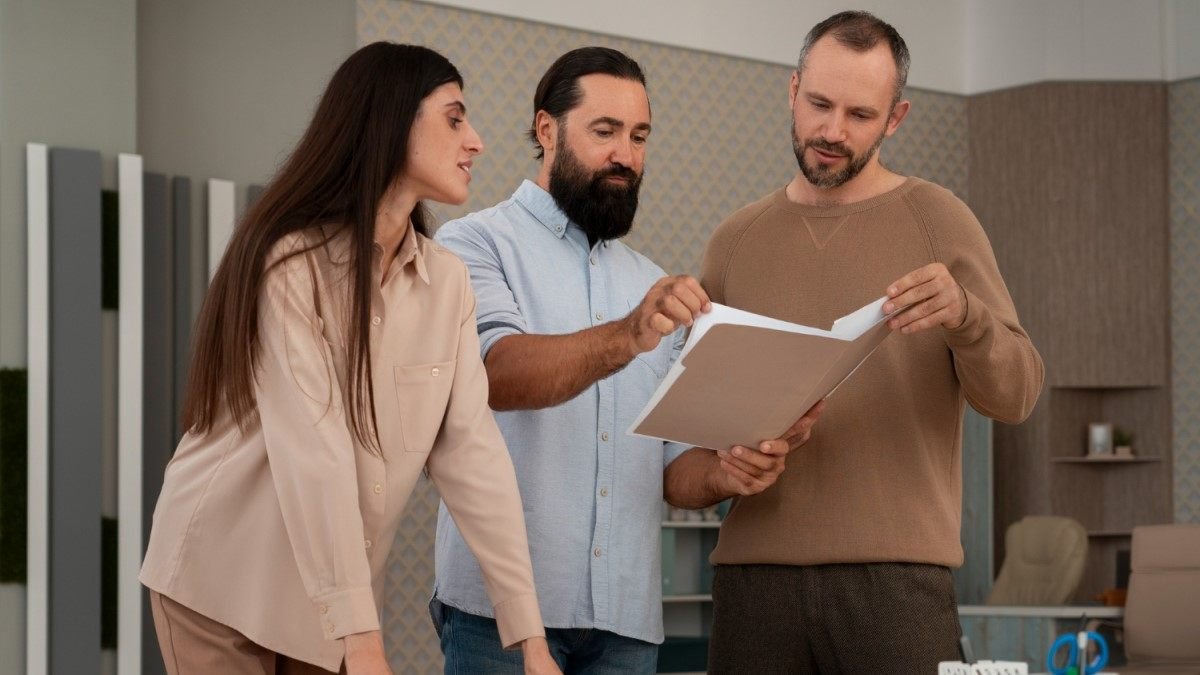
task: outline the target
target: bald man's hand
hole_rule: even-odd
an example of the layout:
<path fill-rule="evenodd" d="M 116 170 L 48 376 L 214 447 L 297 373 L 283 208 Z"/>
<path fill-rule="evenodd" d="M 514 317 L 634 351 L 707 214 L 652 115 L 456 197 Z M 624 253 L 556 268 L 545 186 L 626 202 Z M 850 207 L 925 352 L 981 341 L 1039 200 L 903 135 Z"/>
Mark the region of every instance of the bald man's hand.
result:
<path fill-rule="evenodd" d="M 781 438 L 763 442 L 755 449 L 739 446 L 717 451 L 722 472 L 717 479 L 720 483 L 718 489 L 732 495 L 748 496 L 761 493 L 775 483 L 786 467 L 786 458 L 793 451 L 804 445 L 811 438 L 812 429 L 825 407 L 825 403 L 822 399 L 790 427 Z"/>

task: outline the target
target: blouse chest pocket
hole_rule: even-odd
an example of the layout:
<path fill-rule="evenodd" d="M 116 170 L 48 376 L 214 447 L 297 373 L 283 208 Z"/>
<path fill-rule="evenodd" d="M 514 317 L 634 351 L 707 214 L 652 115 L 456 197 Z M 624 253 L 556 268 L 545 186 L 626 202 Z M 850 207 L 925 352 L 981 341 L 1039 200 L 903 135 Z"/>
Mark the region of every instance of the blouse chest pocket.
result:
<path fill-rule="evenodd" d="M 425 454 L 429 453 L 444 419 L 452 387 L 456 360 L 442 362 L 394 367 L 394 377 L 399 410 L 402 443 L 405 451 Z"/>

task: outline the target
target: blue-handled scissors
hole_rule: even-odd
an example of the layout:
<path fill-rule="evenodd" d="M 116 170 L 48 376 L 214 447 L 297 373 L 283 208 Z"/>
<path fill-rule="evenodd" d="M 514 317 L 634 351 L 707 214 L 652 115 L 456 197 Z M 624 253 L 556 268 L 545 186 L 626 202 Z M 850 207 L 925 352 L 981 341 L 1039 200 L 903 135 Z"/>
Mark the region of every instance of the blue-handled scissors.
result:
<path fill-rule="evenodd" d="M 1046 663 L 1047 669 L 1052 675 L 1093 675 L 1101 671 L 1107 663 L 1109 655 L 1108 646 L 1102 635 L 1091 631 L 1082 631 L 1078 633 L 1061 635 L 1057 638 L 1049 650 Z M 1081 662 L 1087 658 L 1087 648 L 1089 644 L 1097 644 L 1097 653 L 1094 659 L 1085 665 Z M 1058 665 L 1059 657 L 1066 646 L 1067 656 L 1065 665 Z"/>

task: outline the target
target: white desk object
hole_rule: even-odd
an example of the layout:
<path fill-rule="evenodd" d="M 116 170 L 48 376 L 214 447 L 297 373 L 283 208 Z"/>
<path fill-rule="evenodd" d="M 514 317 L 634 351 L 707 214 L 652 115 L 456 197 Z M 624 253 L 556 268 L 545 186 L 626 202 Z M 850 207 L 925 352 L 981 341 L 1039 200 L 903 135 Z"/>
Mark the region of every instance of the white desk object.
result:
<path fill-rule="evenodd" d="M 980 660 L 972 664 L 967 664 L 960 662 L 940 662 L 938 668 L 938 675 L 1028 675 L 1028 666 L 1025 662 Z"/>

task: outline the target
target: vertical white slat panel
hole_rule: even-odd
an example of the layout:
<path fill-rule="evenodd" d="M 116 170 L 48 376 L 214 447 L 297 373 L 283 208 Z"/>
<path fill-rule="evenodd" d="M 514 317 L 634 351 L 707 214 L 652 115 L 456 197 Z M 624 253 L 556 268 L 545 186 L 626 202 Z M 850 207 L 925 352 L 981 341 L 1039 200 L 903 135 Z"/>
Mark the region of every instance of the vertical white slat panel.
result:
<path fill-rule="evenodd" d="M 122 153 L 118 158 L 119 211 L 118 410 L 118 475 L 117 636 L 117 672 L 123 675 L 139 675 L 141 671 L 142 603 L 138 575 L 142 558 L 142 494 L 143 433 L 144 271 L 143 185 L 142 157 Z"/>
<path fill-rule="evenodd" d="M 49 213 L 48 148 L 43 144 L 29 143 L 26 148 L 27 262 L 27 399 L 27 442 L 28 446 L 27 533 L 26 671 L 30 675 L 44 675 L 48 670 L 49 539 Z"/>
<path fill-rule="evenodd" d="M 235 185 L 232 181 L 217 179 L 209 179 L 207 183 L 208 191 L 207 200 L 208 212 L 207 216 L 208 232 L 208 257 L 209 281 L 214 276 L 234 228 L 235 216 L 235 204 L 234 199 Z"/>

